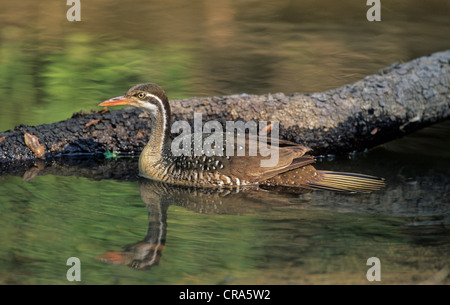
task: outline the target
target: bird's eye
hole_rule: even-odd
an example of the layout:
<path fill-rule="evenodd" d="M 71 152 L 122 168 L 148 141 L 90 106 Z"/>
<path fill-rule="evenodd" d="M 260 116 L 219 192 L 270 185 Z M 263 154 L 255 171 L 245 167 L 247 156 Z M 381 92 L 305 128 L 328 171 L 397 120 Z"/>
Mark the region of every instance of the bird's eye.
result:
<path fill-rule="evenodd" d="M 145 97 L 145 93 L 141 92 L 136 95 L 136 96 L 141 99 L 143 99 Z"/>

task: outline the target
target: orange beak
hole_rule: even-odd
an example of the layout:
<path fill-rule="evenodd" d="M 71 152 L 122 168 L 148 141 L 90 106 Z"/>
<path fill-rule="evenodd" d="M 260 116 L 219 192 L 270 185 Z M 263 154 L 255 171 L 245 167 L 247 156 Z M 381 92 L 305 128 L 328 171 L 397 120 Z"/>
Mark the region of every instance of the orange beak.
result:
<path fill-rule="evenodd" d="M 123 96 L 119 96 L 103 101 L 102 103 L 98 104 L 98 106 L 105 107 L 110 106 L 129 105 L 130 105 L 131 101 L 131 100 Z"/>
<path fill-rule="evenodd" d="M 98 259 L 102 261 L 109 262 L 109 263 L 118 264 L 125 263 L 126 259 L 125 254 L 125 252 L 117 251 L 110 251 L 112 252 L 107 252 L 103 254 L 96 257 Z"/>

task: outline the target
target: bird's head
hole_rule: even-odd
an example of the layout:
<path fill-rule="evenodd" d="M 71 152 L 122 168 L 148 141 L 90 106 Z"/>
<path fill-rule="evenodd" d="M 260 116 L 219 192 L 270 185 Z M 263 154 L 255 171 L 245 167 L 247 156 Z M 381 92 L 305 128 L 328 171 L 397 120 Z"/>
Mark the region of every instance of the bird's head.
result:
<path fill-rule="evenodd" d="M 159 112 L 165 114 L 164 111 L 170 111 L 168 99 L 166 94 L 164 90 L 159 86 L 155 84 L 149 83 L 140 84 L 130 88 L 126 94 L 103 101 L 103 102 L 97 105 L 103 107 L 111 106 L 128 105 L 137 107 L 142 108 L 150 112 L 154 116 Z"/>

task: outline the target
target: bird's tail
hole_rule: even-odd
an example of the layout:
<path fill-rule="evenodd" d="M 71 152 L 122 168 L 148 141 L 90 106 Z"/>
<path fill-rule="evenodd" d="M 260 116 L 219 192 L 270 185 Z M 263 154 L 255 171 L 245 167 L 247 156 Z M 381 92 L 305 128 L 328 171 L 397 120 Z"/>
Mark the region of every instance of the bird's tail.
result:
<path fill-rule="evenodd" d="M 308 182 L 307 181 L 306 186 L 314 189 L 318 189 L 334 191 L 359 192 L 370 192 L 379 190 L 385 186 L 385 182 L 382 178 L 361 174 L 341 172 L 325 171 L 318 171 L 320 178 L 314 181 Z"/>

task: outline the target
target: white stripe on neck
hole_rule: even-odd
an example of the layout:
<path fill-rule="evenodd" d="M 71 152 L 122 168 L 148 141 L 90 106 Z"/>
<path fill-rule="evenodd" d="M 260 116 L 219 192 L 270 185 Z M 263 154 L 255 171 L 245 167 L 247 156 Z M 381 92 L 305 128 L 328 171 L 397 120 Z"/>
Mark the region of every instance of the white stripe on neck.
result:
<path fill-rule="evenodd" d="M 166 115 L 166 111 L 162 100 L 157 96 L 149 93 L 145 93 L 147 97 L 151 97 L 158 101 L 160 105 L 161 113 L 163 120 L 163 131 L 162 135 L 160 151 L 162 151 L 162 146 L 165 141 L 165 132 L 167 121 Z M 158 106 L 155 105 L 148 102 L 144 102 L 140 105 L 142 105 L 142 107 L 148 110 L 152 116 L 152 120 L 155 121 L 156 117 L 158 113 Z M 152 121 L 152 126 L 154 123 L 154 121 L 153 123 Z"/>

